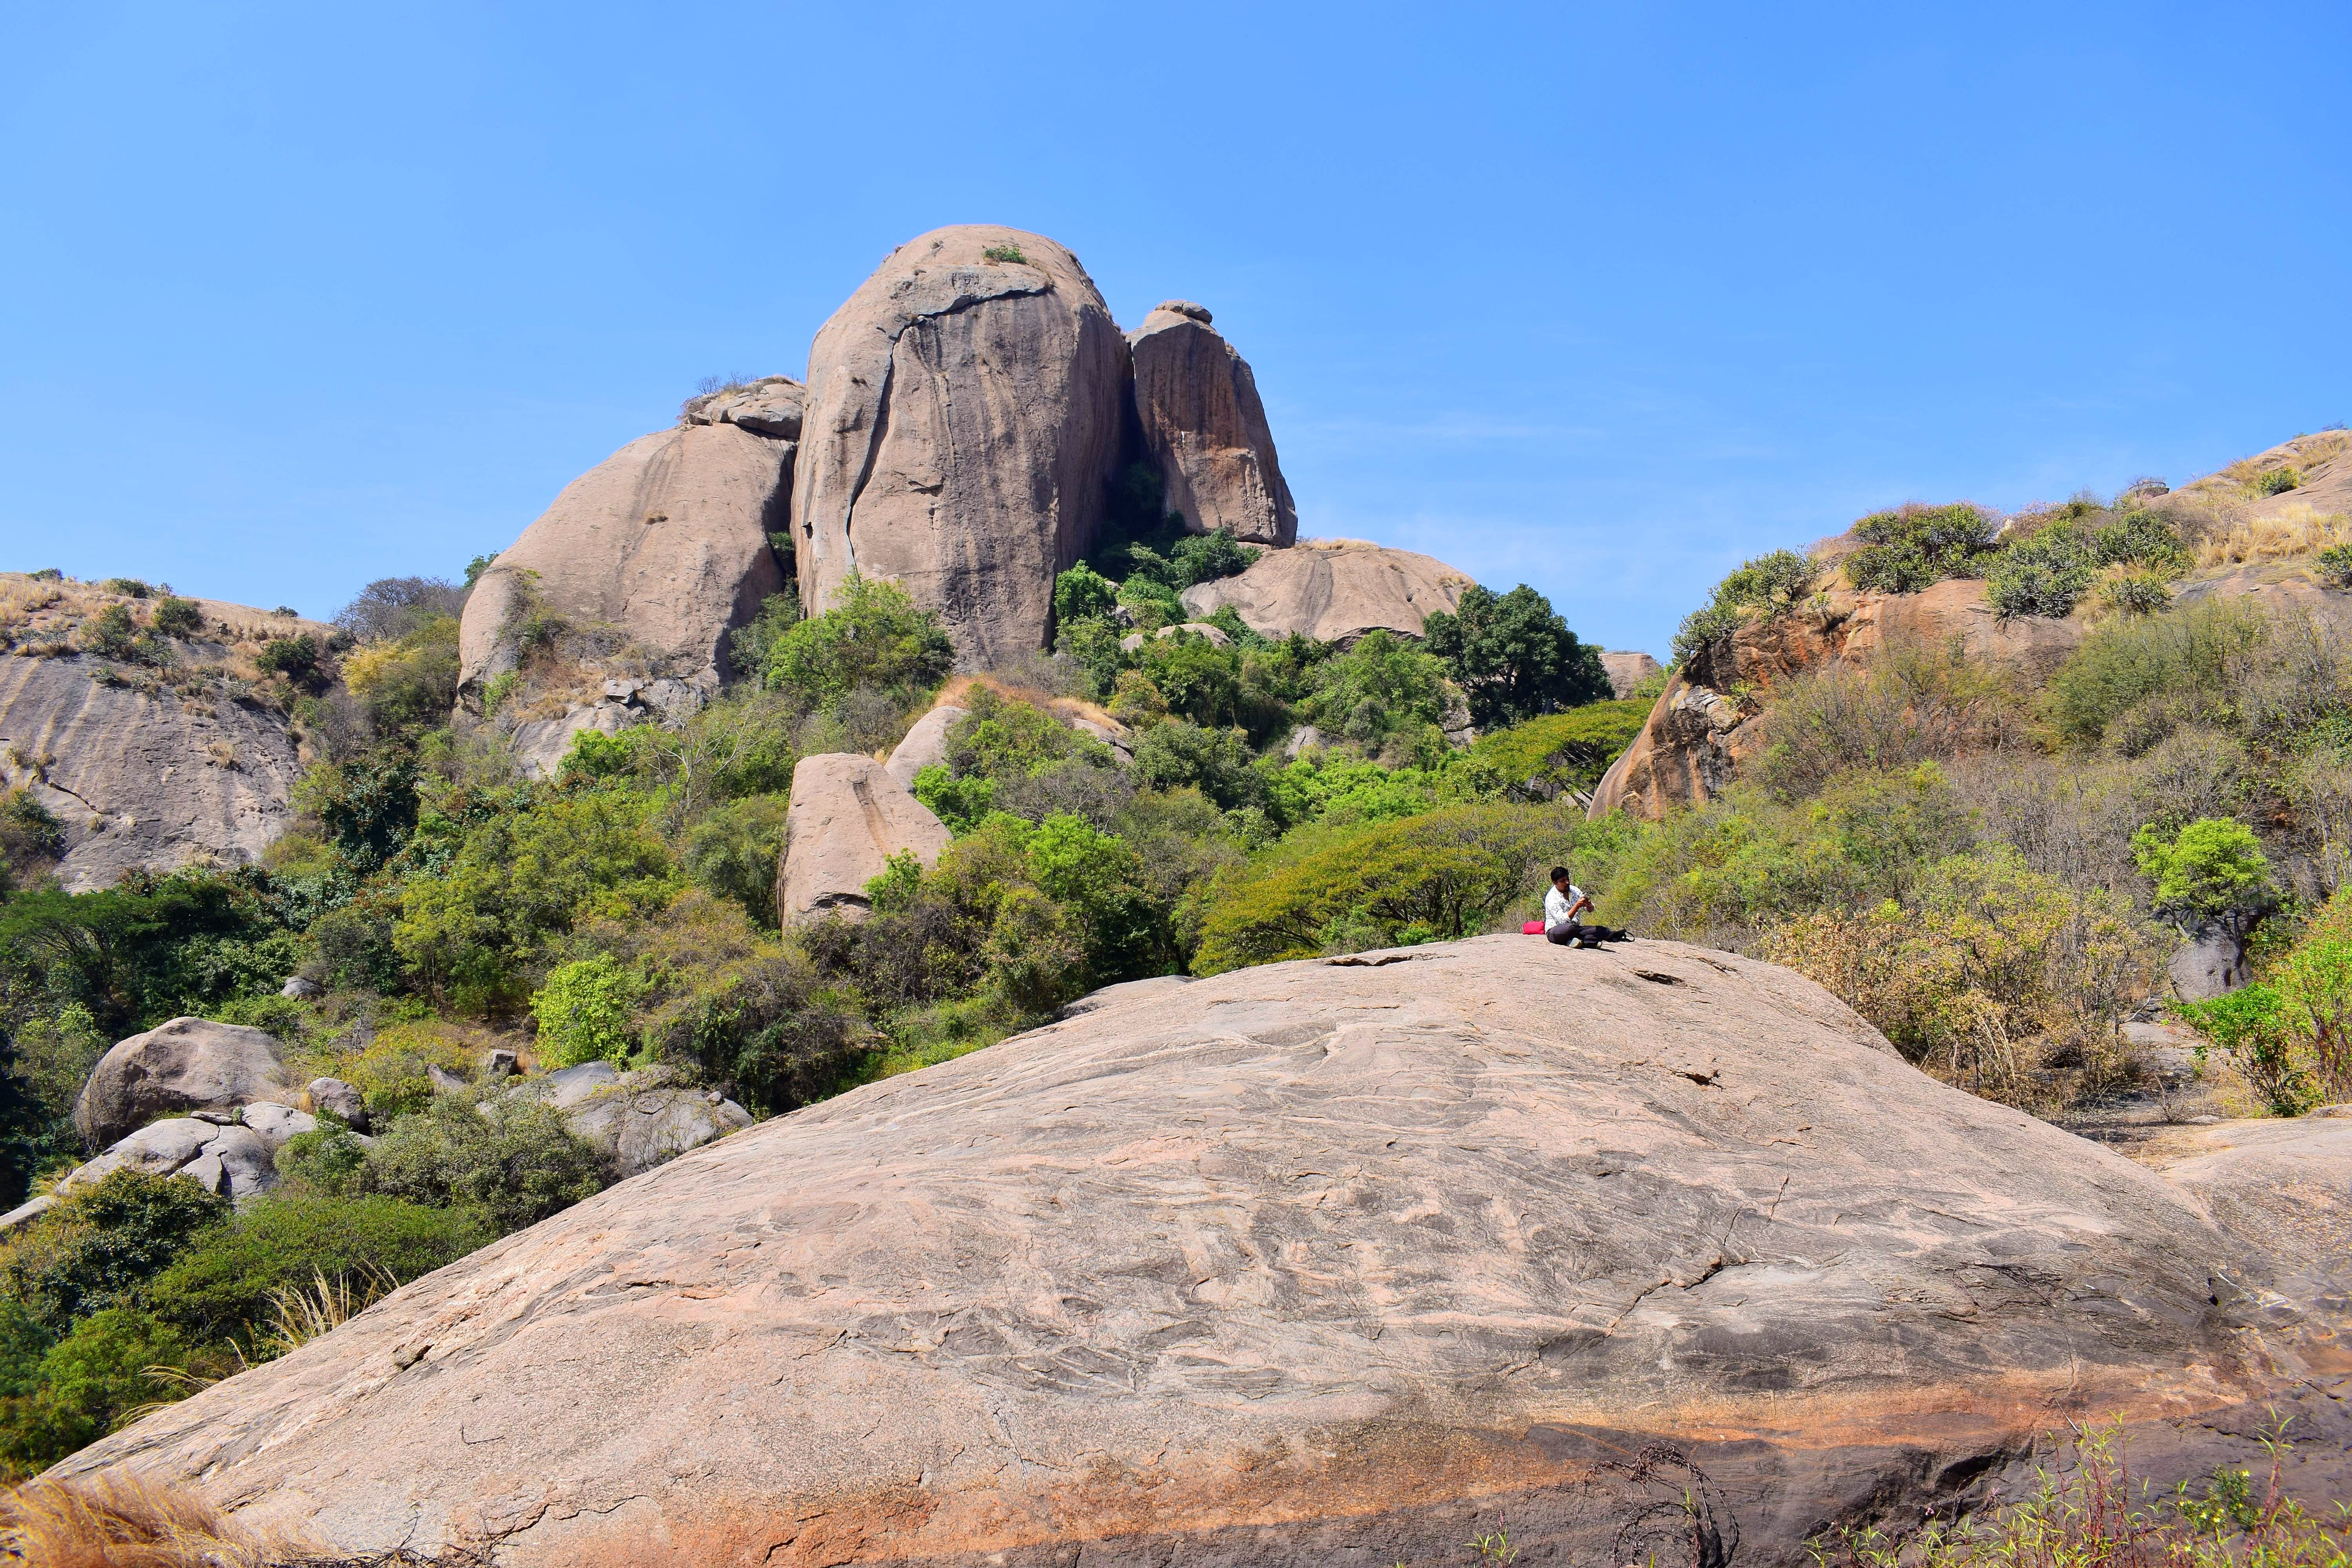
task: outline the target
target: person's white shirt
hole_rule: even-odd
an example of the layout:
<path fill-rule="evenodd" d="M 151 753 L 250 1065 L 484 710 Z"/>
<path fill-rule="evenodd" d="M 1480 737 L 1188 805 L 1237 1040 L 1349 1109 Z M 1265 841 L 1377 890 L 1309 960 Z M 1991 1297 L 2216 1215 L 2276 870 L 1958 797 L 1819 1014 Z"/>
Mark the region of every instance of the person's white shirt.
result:
<path fill-rule="evenodd" d="M 1565 894 L 1556 886 L 1547 892 L 1544 906 L 1546 932 L 1556 931 L 1572 922 L 1572 912 L 1584 900 L 1585 896 L 1581 889 L 1572 884 Z"/>

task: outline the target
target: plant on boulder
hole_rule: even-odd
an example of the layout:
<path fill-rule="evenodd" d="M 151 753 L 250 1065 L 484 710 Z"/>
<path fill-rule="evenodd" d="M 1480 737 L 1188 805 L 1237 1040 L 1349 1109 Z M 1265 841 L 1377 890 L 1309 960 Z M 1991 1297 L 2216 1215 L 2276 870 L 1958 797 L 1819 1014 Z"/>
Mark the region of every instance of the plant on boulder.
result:
<path fill-rule="evenodd" d="M 1847 577 L 1859 591 L 1915 594 L 1948 578 L 1976 575 L 1982 557 L 1992 549 L 1993 521 L 1973 505 L 1958 502 L 1933 508 L 1915 503 L 1860 519 L 1852 531 L 1864 545 L 1843 562 Z"/>
<path fill-rule="evenodd" d="M 1812 561 L 1792 551 L 1780 550 L 1748 561 L 1717 584 L 1707 605 L 1685 616 L 1674 640 L 1671 663 L 1682 667 L 1712 646 L 1734 635 L 1753 615 L 1769 619 L 1786 613 L 1805 593 L 1819 570 Z"/>

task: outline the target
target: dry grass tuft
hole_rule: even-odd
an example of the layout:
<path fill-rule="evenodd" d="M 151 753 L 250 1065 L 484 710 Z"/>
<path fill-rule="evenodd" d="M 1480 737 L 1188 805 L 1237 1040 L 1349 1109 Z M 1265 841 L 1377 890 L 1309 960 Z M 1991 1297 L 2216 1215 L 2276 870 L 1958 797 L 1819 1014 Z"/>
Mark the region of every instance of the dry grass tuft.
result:
<path fill-rule="evenodd" d="M 47 1568 L 277 1568 L 280 1565 L 331 1563 L 335 1559 L 279 1532 L 252 1531 L 227 1519 L 194 1495 L 113 1471 L 79 1481 L 32 1480 L 0 1496 L 0 1559 Z"/>
<path fill-rule="evenodd" d="M 2336 545 L 2352 542 L 2352 517 L 2341 512 L 2321 514 L 2307 507 L 2298 507 L 2273 517 L 2251 518 L 2242 517 L 2207 533 L 2197 544 L 2197 567 L 2208 570 L 2241 564 L 2305 558 Z"/>

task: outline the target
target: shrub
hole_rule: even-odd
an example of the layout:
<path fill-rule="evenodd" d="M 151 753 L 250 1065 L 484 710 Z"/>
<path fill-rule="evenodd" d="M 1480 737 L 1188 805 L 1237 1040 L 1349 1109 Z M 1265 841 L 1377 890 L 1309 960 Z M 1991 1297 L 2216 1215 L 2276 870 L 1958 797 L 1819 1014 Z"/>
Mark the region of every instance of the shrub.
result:
<path fill-rule="evenodd" d="M 337 1073 L 359 1089 L 373 1117 L 379 1122 L 404 1116 L 434 1101 L 436 1092 L 430 1069 L 436 1068 L 454 1077 L 461 1077 L 469 1066 L 472 1052 L 441 1026 L 408 1022 L 381 1028 L 362 1052 L 338 1064 Z"/>
<path fill-rule="evenodd" d="M 2077 741 L 2096 741 L 2126 710 L 2152 697 L 2172 700 L 2223 691 L 2230 660 L 2263 641 L 2267 629 L 2260 611 L 2242 601 L 2210 599 L 2148 618 L 2110 621 L 2095 628 L 2050 680 L 2048 694 L 2052 716 L 2063 734 Z"/>
<path fill-rule="evenodd" d="M 1091 570 L 1084 561 L 1056 576 L 1054 592 L 1054 608 L 1056 626 L 1066 629 L 1080 620 L 1108 616 L 1117 603 L 1118 584 Z"/>
<path fill-rule="evenodd" d="M 197 1237 L 227 1217 L 228 1203 L 193 1181 L 119 1168 L 93 1184 L 78 1189 L 36 1224 L 16 1236 L 0 1258 L 0 1286 L 49 1331 L 63 1333 L 74 1319 L 129 1300 Z"/>
<path fill-rule="evenodd" d="M 80 1003 L 66 1003 L 52 1016 L 34 1016 L 19 1023 L 14 1030 L 9 1069 L 47 1115 L 60 1119 L 68 1117 L 82 1085 L 112 1042 L 99 1028 L 90 1010 Z"/>
<path fill-rule="evenodd" d="M 1314 690 L 1301 708 L 1302 715 L 1331 733 L 1372 748 L 1397 736 L 1412 737 L 1444 718 L 1447 704 L 1444 661 L 1383 629 L 1373 629 L 1345 652 L 1319 665 L 1314 672 Z M 1506 703 L 1496 700 L 1488 706 L 1498 712 Z"/>
<path fill-rule="evenodd" d="M 1811 560 L 1791 551 L 1780 550 L 1749 560 L 1717 584 L 1708 604 L 1685 617 L 1674 641 L 1671 663 L 1681 667 L 1710 647 L 1730 637 L 1754 614 L 1769 618 L 1784 613 L 1804 595 L 1818 569 Z"/>
<path fill-rule="evenodd" d="M 38 858 L 54 858 L 61 854 L 65 846 L 62 822 L 26 789 L 16 788 L 0 796 L 0 851 L 9 861 L 20 863 Z"/>
<path fill-rule="evenodd" d="M 1006 243 L 985 248 L 982 253 L 983 258 L 989 261 L 1008 264 L 1025 264 L 1026 258 L 1017 244 Z"/>
<path fill-rule="evenodd" d="M 342 676 L 374 730 L 381 735 L 406 737 L 446 724 L 457 701 L 460 670 L 459 620 L 454 616 L 440 614 L 411 616 L 412 629 L 395 642 L 376 644 L 344 659 Z"/>
<path fill-rule="evenodd" d="M 2108 579 L 2101 587 L 2101 598 L 2108 607 L 2120 614 L 2143 616 L 2156 614 L 2169 606 L 2171 591 L 2162 578 L 2149 573 L 2132 573 Z"/>
<path fill-rule="evenodd" d="M 301 689 L 311 689 L 321 681 L 321 651 L 309 633 L 291 637 L 268 640 L 254 658 L 255 666 L 265 673 L 283 675 L 290 684 Z"/>
<path fill-rule="evenodd" d="M 0 1458 L 19 1470 L 46 1467 L 94 1442 L 138 1406 L 178 1398 L 186 1391 L 152 1369 L 176 1367 L 186 1360 L 190 1349 L 179 1332 L 142 1312 L 129 1308 L 109 1308 L 80 1321 L 42 1357 L 35 1393 L 0 1403 Z"/>
<path fill-rule="evenodd" d="M 958 779 L 946 765 L 934 763 L 920 769 L 912 782 L 911 793 L 958 837 L 972 831 L 993 809 L 997 781 L 982 776 Z"/>
<path fill-rule="evenodd" d="M 646 978 L 605 953 L 556 967 L 530 1003 L 542 1051 L 556 1064 L 568 1067 L 596 1059 L 625 1062 L 634 1047 L 629 1024 L 632 1010 L 649 987 Z"/>
<path fill-rule="evenodd" d="M 2251 483 L 2251 489 L 2256 496 L 2267 498 L 2299 488 L 2302 481 L 2302 475 L 2292 467 L 2282 466 L 2263 471 Z"/>
<path fill-rule="evenodd" d="M 935 687 L 953 665 L 953 649 L 935 614 L 917 607 L 902 587 L 884 580 L 868 581 L 854 574 L 843 584 L 835 607 L 791 626 L 775 642 L 767 665 L 767 684 L 796 694 L 811 707 L 833 709 L 853 689 L 866 687 L 908 700 Z"/>
<path fill-rule="evenodd" d="M 1862 518 L 1853 531 L 1864 544 L 1843 562 L 1848 578 L 1858 590 L 1915 594 L 1946 578 L 1975 575 L 1980 558 L 1990 549 L 1994 531 L 1991 520 L 1968 503 L 1956 503 L 1937 509 L 1915 504 Z"/>
<path fill-rule="evenodd" d="M 106 579 L 100 585 L 103 591 L 137 599 L 146 599 L 151 592 L 150 586 L 144 581 L 122 577 Z"/>
<path fill-rule="evenodd" d="M 1110 748 L 1027 702 L 1004 697 L 988 687 L 975 684 L 963 697 L 969 711 L 952 725 L 945 738 L 945 758 L 950 771 L 959 779 L 982 778 L 1002 781 L 1027 776 L 1071 758 L 1105 767 L 1113 766 Z"/>
<path fill-rule="evenodd" d="M 1148 729 L 1136 742 L 1132 769 L 1139 783 L 1161 790 L 1192 787 L 1225 810 L 1265 803 L 1265 781 L 1252 766 L 1252 756 L 1244 734 L 1237 729 L 1210 731 L 1181 721 L 1171 721 Z"/>
<path fill-rule="evenodd" d="M 772 928 L 776 925 L 775 886 L 782 853 L 789 798 L 782 794 L 759 795 L 715 807 L 688 831 L 678 858 L 682 870 L 698 885 L 715 895 L 733 900 L 758 923 Z"/>
<path fill-rule="evenodd" d="M 2232 818 L 2202 818 L 2187 824 L 2168 838 L 2152 825 L 2140 827 L 2131 841 L 2137 865 L 2154 885 L 2154 907 L 2190 925 L 2232 911 L 2265 909 L 2276 897 L 2268 862 L 2252 830 Z"/>
<path fill-rule="evenodd" d="M 2172 1002 L 2169 1009 L 2223 1051 L 2272 1115 L 2297 1116 L 2316 1103 L 2316 1086 L 2299 1052 L 2295 1035 L 2275 986 L 2256 983 L 2204 1002 Z"/>
<path fill-rule="evenodd" d="M 783 637 L 804 619 L 796 584 L 788 584 L 782 592 L 767 597 L 751 622 L 730 633 L 730 675 L 736 679 L 759 676 L 767 670 Z"/>
<path fill-rule="evenodd" d="M 380 579 L 369 583 L 332 618 L 335 625 L 358 643 L 400 642 L 438 618 L 456 619 L 461 616 L 467 593 L 478 573 L 470 573 L 463 588 L 438 578 L 416 576 Z M 481 559 L 485 570 L 489 559 Z"/>
<path fill-rule="evenodd" d="M 62 570 L 56 568 L 35 569 L 27 574 L 32 580 L 41 582 L 59 582 L 63 580 Z"/>
<path fill-rule="evenodd" d="M 2061 518 L 2027 539 L 2004 549 L 1987 570 L 1987 598 L 2000 622 L 2023 617 L 2062 618 L 2070 613 L 2094 582 L 2098 563 L 2095 541 L 2073 519 Z"/>
<path fill-rule="evenodd" d="M 2352 545 L 2336 544 L 2321 551 L 2315 559 L 2315 569 L 2321 582 L 2328 586 L 2342 589 L 2352 588 Z"/>
<path fill-rule="evenodd" d="M 1567 858 L 1578 841 L 1580 824 L 1546 808 L 1491 805 L 1457 807 L 1344 834 L 1297 858 L 1222 879 L 1213 897 L 1195 967 L 1202 974 L 1317 953 L 1336 946 L 1381 945 L 1416 926 L 1435 938 L 1454 938 L 1482 931 L 1515 901 L 1541 887 L 1549 865 Z"/>
<path fill-rule="evenodd" d="M 1482 729 L 1508 725 L 1606 697 L 1611 689 L 1598 649 L 1580 642 L 1545 596 L 1523 584 L 1499 596 L 1480 585 L 1465 590 L 1454 613 L 1433 612 L 1424 621 L 1427 651 L 1441 659 L 1467 699 L 1472 721 Z"/>
<path fill-rule="evenodd" d="M 1765 784 L 1786 795 L 1809 795 L 1848 769 L 1907 769 L 1924 762 L 1946 760 L 2009 744 L 2023 727 L 2009 684 L 1950 645 L 1910 643 L 1892 646 L 1864 667 L 1835 663 L 1790 682 L 1764 716 L 1767 746 L 1759 773 Z"/>
<path fill-rule="evenodd" d="M 2282 1013 L 2307 1047 L 2311 1074 L 2327 1099 L 2352 1099 L 2352 890 L 2339 890 L 2272 976 Z"/>
<path fill-rule="evenodd" d="M 478 1102 L 468 1096 L 444 1096 L 417 1114 L 403 1118 L 379 1137 L 357 1179 L 361 1190 L 425 1206 L 474 1210 L 501 1236 L 526 1227 L 603 1189 L 609 1179 L 596 1149 L 573 1135 L 554 1108 L 527 1094 L 511 1094 Z"/>
<path fill-rule="evenodd" d="M 2162 518 L 2146 510 L 2126 510 L 2113 521 L 2100 527 L 2093 537 L 2093 557 L 2101 564 L 2131 564 L 2146 567 L 2161 576 L 2175 575 L 2189 563 L 2189 552 L 2175 529 Z"/>
<path fill-rule="evenodd" d="M 311 1174 L 323 1162 L 338 1172 L 337 1180 L 280 1189 L 246 1206 L 233 1220 L 184 1250 L 152 1284 L 146 1293 L 155 1313 L 202 1342 L 253 1335 L 270 1312 L 272 1293 L 302 1288 L 317 1279 L 405 1282 L 457 1260 L 496 1238 L 481 1216 L 472 1212 L 427 1207 L 383 1196 L 338 1196 L 333 1189 L 355 1179 L 365 1151 L 349 1133 L 328 1130 L 292 1140 L 278 1158 L 282 1173 Z M 324 1141 L 291 1155 L 288 1153 L 307 1140 Z"/>
<path fill-rule="evenodd" d="M 184 638 L 193 637 L 204 628 L 204 620 L 201 609 L 194 600 L 166 595 L 156 605 L 152 616 L 152 625 L 157 632 L 172 637 Z"/>
<path fill-rule="evenodd" d="M 137 628 L 129 608 L 123 603 L 110 603 L 79 629 L 79 643 L 85 652 L 110 658 L 134 660 L 137 656 L 136 641 Z"/>

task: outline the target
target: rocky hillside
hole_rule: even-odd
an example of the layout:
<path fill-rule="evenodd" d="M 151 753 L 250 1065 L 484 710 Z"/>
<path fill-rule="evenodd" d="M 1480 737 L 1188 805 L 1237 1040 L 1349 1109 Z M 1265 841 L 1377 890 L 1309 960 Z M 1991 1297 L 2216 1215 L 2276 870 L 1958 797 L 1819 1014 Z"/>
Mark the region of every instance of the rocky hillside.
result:
<path fill-rule="evenodd" d="M 330 647 L 336 628 L 294 616 L 205 599 L 185 599 L 126 580 L 85 584 L 51 574 L 0 573 L 0 785 L 18 802 L 8 858 L 21 876 L 49 868 L 74 892 L 112 884 L 124 870 L 255 861 L 291 820 L 290 793 L 301 770 L 287 710 Z"/>
<path fill-rule="evenodd" d="M 60 1467 L 68 1477 L 122 1464 L 349 1552 L 462 1544 L 516 1564 L 662 1560 L 715 1563 L 1096 1560 L 1435 1561 L 1500 1524 L 1523 1552 L 1681 1561 L 1696 1531 L 1699 1560 L 1796 1563 L 1823 1517 L 1897 1521 L 1985 1493 L 2055 1415 L 2115 1411 L 2131 1424 L 2137 1470 L 2161 1488 L 2254 1452 L 2236 1433 L 2269 1401 L 2307 1425 L 2294 1486 L 2315 1499 L 2352 1485 L 2345 1417 L 2305 1380 L 2326 1356 L 2342 1256 L 2305 1276 L 2212 1218 L 2244 1176 L 2202 1169 L 2195 1194 L 2066 1133 L 1933 1082 L 1825 992 L 1777 968 L 1671 943 L 1578 954 L 1514 936 L 1113 989 L 1063 1023 L 919 1076 L 866 1089 L 691 1154 L 395 1294 L 324 1340 L 142 1420 Z"/>

